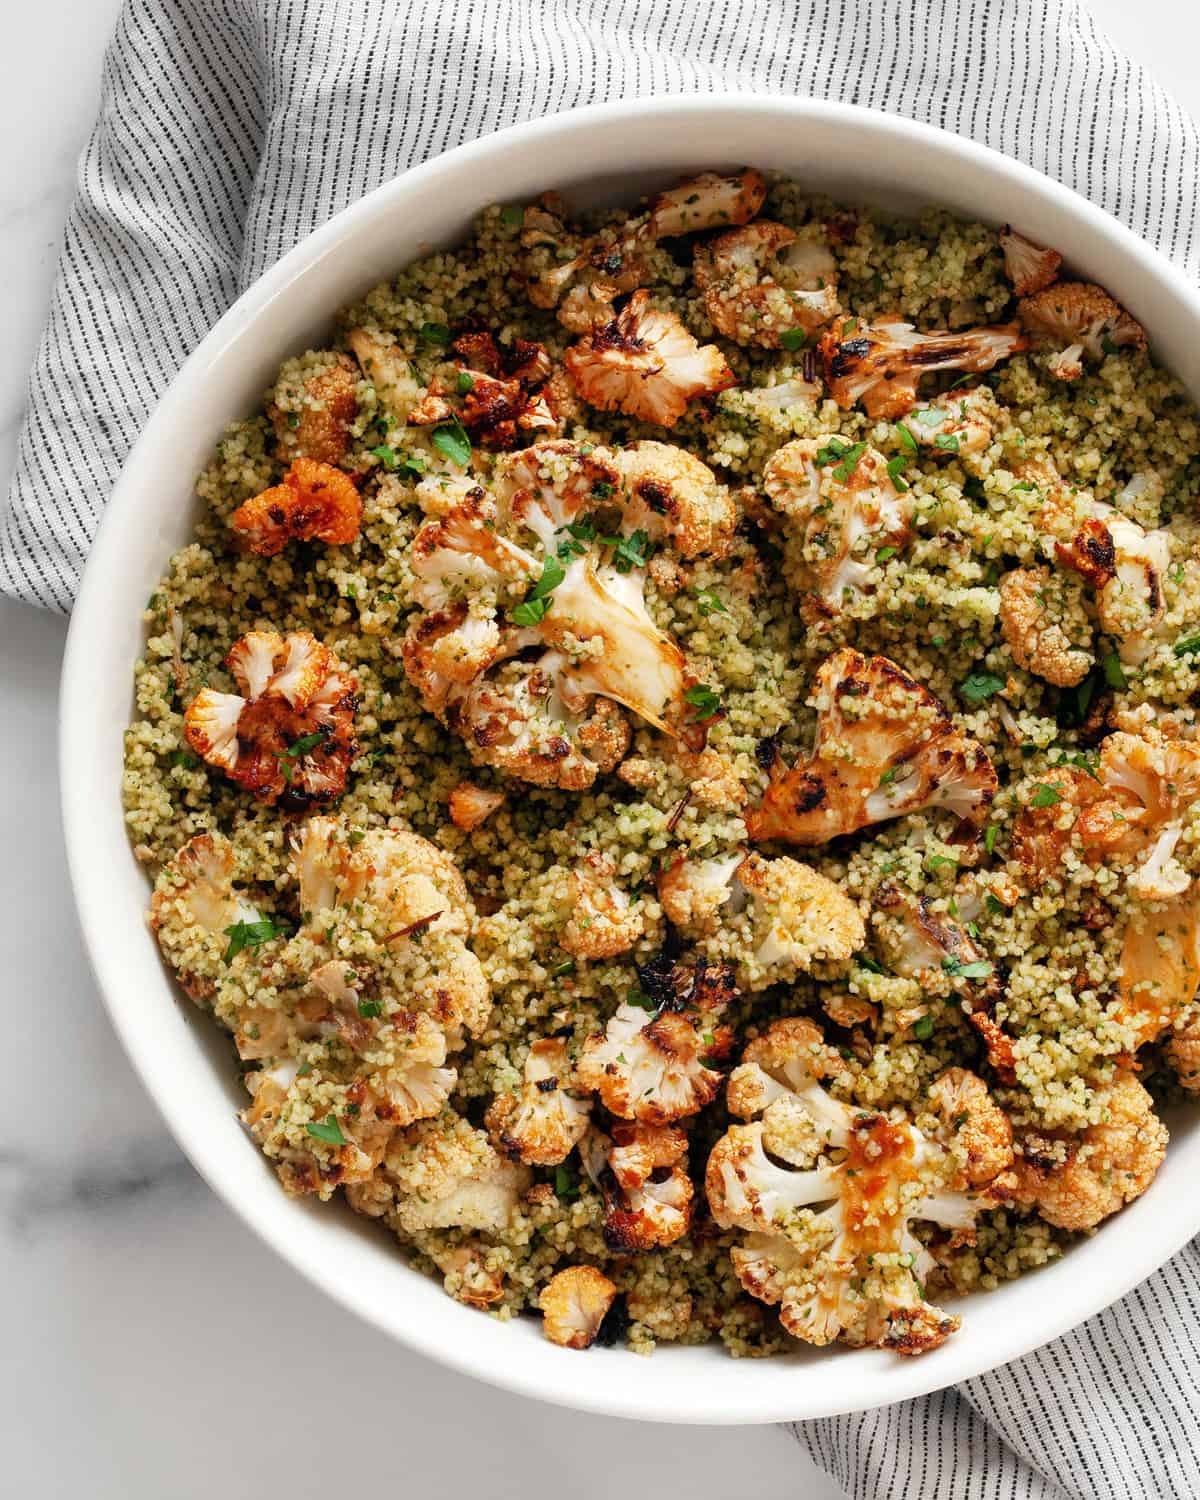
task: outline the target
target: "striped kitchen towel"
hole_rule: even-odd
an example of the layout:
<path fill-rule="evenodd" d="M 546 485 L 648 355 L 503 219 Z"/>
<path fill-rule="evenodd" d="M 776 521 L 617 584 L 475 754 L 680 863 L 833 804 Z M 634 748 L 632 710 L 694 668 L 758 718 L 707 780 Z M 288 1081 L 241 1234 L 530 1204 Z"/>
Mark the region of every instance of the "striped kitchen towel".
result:
<path fill-rule="evenodd" d="M 36 359 L 14 480 L 0 527 L 0 591 L 53 609 L 68 610 L 107 495 L 146 416 L 186 355 L 238 294 L 312 228 L 383 180 L 460 142 L 523 119 L 607 98 L 722 89 L 826 96 L 911 116 L 986 141 L 1089 195 L 1195 276 L 1200 268 L 1192 208 L 1200 151 L 1195 124 L 1069 0 L 755 0 L 709 5 L 685 0 L 128 0 L 106 60 L 101 116 L 82 158 L 48 325 Z M 1121 1303 L 1035 1355 L 950 1391 L 882 1410 L 794 1426 L 796 1438 L 854 1496 L 906 1500 L 1107 1500 L 1111 1497 L 1200 1497 L 1200 1338 L 1195 1334 L 1200 1266 L 1193 1246 Z"/>

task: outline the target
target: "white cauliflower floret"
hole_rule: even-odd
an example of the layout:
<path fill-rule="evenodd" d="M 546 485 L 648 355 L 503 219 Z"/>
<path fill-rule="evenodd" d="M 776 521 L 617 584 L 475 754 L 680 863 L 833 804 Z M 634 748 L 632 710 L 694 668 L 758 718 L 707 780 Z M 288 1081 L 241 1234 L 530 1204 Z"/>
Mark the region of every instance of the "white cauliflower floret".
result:
<path fill-rule="evenodd" d="M 403 425 L 420 398 L 421 386 L 413 374 L 409 363 L 396 344 L 363 327 L 347 331 L 346 340 L 364 376 L 373 386 L 379 403 L 395 426 Z"/>
<path fill-rule="evenodd" d="M 1118 802 L 1115 830 L 1107 827 L 1103 805 L 1083 816 L 1081 836 L 1086 848 L 1094 828 L 1109 835 L 1103 839 L 1103 849 L 1140 859 L 1139 867 L 1130 881 L 1130 889 L 1143 900 L 1165 900 L 1187 891 L 1192 881 L 1173 855 L 1182 833 L 1182 822 L 1200 796 L 1200 744 L 1167 736 L 1153 724 L 1144 724 L 1136 735 L 1122 730 L 1105 737 L 1097 772 L 1100 787 Z"/>
<path fill-rule="evenodd" d="M 347 772 L 358 751 L 354 730 L 357 686 L 330 649 L 302 630 L 283 637 L 273 631 L 254 631 L 238 639 L 224 661 L 241 689 L 241 695 L 201 689 L 184 714 L 184 733 L 193 751 L 259 799 L 294 811 L 336 799 L 344 792 Z"/>
<path fill-rule="evenodd" d="M 1000 621 L 1002 633 L 1018 666 L 1057 686 L 1074 686 L 1085 678 L 1094 663 L 1093 653 L 1087 646 L 1075 644 L 1063 621 L 1069 619 L 1070 603 L 1061 586 L 1047 568 L 1014 568 L 1000 580 Z M 1085 616 L 1073 621 L 1080 636 L 1085 632 L 1090 646 L 1091 631 Z"/>
<path fill-rule="evenodd" d="M 1085 354 L 1097 361 L 1123 347 L 1145 350 L 1146 335 L 1139 324 L 1098 285 L 1079 282 L 1062 282 L 1048 287 L 1021 301 L 1020 318 L 1031 332 L 1059 343 L 1062 347 L 1050 363 L 1050 373 L 1063 380 L 1077 379 L 1081 373 Z"/>
<path fill-rule="evenodd" d="M 712 933 L 718 926 L 723 908 L 729 905 L 731 910 L 740 910 L 743 897 L 735 877 L 745 858 L 745 850 L 737 849 L 730 855 L 709 859 L 679 857 L 660 868 L 657 878 L 657 892 L 666 917 L 685 937 L 698 937 Z"/>
<path fill-rule="evenodd" d="M 970 1153 L 926 1135 L 908 1120 L 854 1109 L 830 1096 L 817 1082 L 837 1065 L 816 1027 L 805 1019 L 780 1020 L 751 1045 L 729 1082 L 728 1103 L 733 1114 L 763 1116 L 750 1125 L 733 1125 L 712 1149 L 705 1177 L 709 1204 L 718 1226 L 746 1230 L 748 1238 L 730 1252 L 736 1274 L 750 1294 L 777 1306 L 785 1329 L 804 1341 L 823 1345 L 837 1338 L 853 1344 L 877 1344 L 903 1354 L 919 1354 L 940 1345 L 960 1324 L 927 1302 L 923 1286 L 937 1269 L 933 1257 L 909 1227 L 911 1220 L 931 1222 L 952 1230 L 959 1242 L 970 1242 L 978 1212 L 992 1203 L 989 1195 L 963 1192 Z M 987 1162 L 998 1171 L 1006 1162 L 1000 1149 Z M 980 1156 L 976 1175 L 982 1186 L 984 1159 Z"/>
<path fill-rule="evenodd" d="M 920 378 L 937 370 L 956 369 L 980 374 L 1028 346 L 1017 323 L 959 331 L 920 332 L 898 318 L 886 318 L 869 325 L 853 320 L 840 326 L 836 322 L 823 336 L 819 346 L 830 394 L 843 409 L 861 402 L 869 417 L 893 419 L 904 417 L 914 406 Z"/>
<path fill-rule="evenodd" d="M 542 571 L 535 558 L 497 531 L 498 512 L 494 501 L 481 490 L 474 490 L 437 521 L 428 522 L 415 534 L 410 553 L 410 565 L 416 581 L 412 591 L 413 601 L 426 610 L 445 610 L 449 605 L 472 600 L 482 592 L 494 600 L 514 588 L 519 591 Z"/>
<path fill-rule="evenodd" d="M 727 554 L 737 522 L 737 510 L 726 486 L 722 485 L 708 466 L 682 448 L 645 439 L 620 450 L 615 459 L 627 494 L 623 509 L 623 530 L 627 533 L 642 529 L 654 544 L 669 536 L 676 553 L 688 558 L 704 554 L 720 556 Z"/>
<path fill-rule="evenodd" d="M 554 1165 L 563 1162 L 588 1128 L 590 1106 L 568 1092 L 570 1069 L 565 1041 L 559 1038 L 545 1038 L 533 1043 L 526 1059 L 521 1094 L 499 1094 L 489 1108 L 484 1121 L 494 1142 L 506 1155 L 532 1165 Z"/>
<path fill-rule="evenodd" d="M 1103 1121 L 1068 1139 L 1065 1160 L 1041 1153 L 1037 1139 L 1026 1139 L 1015 1165 L 1014 1200 L 1033 1206 L 1048 1223 L 1069 1231 L 1089 1230 L 1147 1190 L 1164 1158 L 1168 1137 L 1167 1129 L 1153 1112 L 1151 1097 L 1130 1071 L 1118 1069 L 1110 1082 L 1098 1090 L 1103 1108 Z"/>
<path fill-rule="evenodd" d="M 1057 277 L 1063 258 L 1057 251 L 1041 246 L 1019 234 L 1008 224 L 999 231 L 998 240 L 1004 255 L 1006 273 L 1013 287 L 1014 294 L 1020 298 L 1028 297 L 1048 287 Z"/>
<path fill-rule="evenodd" d="M 604 1153 L 598 1180 L 605 1194 L 604 1237 L 609 1249 L 622 1253 L 645 1251 L 670 1245 L 687 1233 L 691 1220 L 694 1187 L 687 1172 L 687 1137 L 683 1128 L 618 1121 L 613 1126 L 611 1140 L 601 1137 L 591 1151 L 592 1165 L 601 1149 Z"/>
<path fill-rule="evenodd" d="M 899 492 L 889 475 L 887 462 L 875 449 L 836 438 L 798 439 L 776 450 L 763 471 L 763 486 L 775 509 L 784 517 L 787 540 L 785 565 L 790 581 L 815 603 L 817 618 L 839 615 L 849 598 L 861 597 L 871 586 L 881 548 L 900 549 L 911 539 L 914 508 L 910 494 Z"/>
<path fill-rule="evenodd" d="M 905 427 L 918 445 L 932 448 L 936 451 L 962 455 L 974 455 L 986 449 L 991 442 L 998 409 L 991 392 L 981 385 L 967 390 L 947 392 L 934 403 L 917 403 L 906 418 Z"/>
<path fill-rule="evenodd" d="M 778 223 L 760 220 L 701 243 L 695 247 L 693 271 L 695 283 L 703 293 L 708 317 L 718 331 L 740 344 L 779 348 L 782 335 L 796 329 L 807 336 L 840 311 L 836 290 L 836 261 L 826 245 Z"/>
<path fill-rule="evenodd" d="M 555 1274 L 542 1289 L 539 1302 L 543 1315 L 543 1326 L 546 1337 L 556 1344 L 573 1349 L 584 1349 L 592 1344 L 616 1295 L 616 1286 L 595 1267 L 587 1265 L 569 1267 Z"/>
<path fill-rule="evenodd" d="M 649 231 L 655 239 L 676 237 L 691 233 L 748 223 L 759 212 L 766 195 L 766 183 L 761 173 L 748 167 L 735 174 L 702 173 L 655 197 L 650 205 Z"/>
<path fill-rule="evenodd" d="M 559 534 L 614 495 L 621 481 L 616 456 L 603 447 L 582 445 L 564 438 L 538 443 L 498 460 L 491 485 L 502 516 L 511 516 L 514 521 L 535 534 L 549 555 L 565 539 Z"/>
<path fill-rule="evenodd" d="M 592 960 L 611 957 L 628 951 L 643 934 L 644 916 L 639 906 L 634 906 L 628 894 L 615 883 L 616 873 L 612 861 L 605 856 L 592 852 L 571 873 L 568 889 L 570 914 L 559 940 L 563 949 L 574 956 Z"/>
<path fill-rule="evenodd" d="M 647 967 L 639 971 L 650 991 L 620 1005 L 602 1032 L 586 1040 L 575 1070 L 580 1085 L 596 1093 L 612 1115 L 653 1125 L 668 1124 L 696 1112 L 717 1096 L 723 1079 L 718 1066 L 732 1044 L 732 1032 L 719 1018 L 735 992 L 729 973 L 700 959 L 693 970 L 680 966 L 664 973 Z"/>
<path fill-rule="evenodd" d="M 494 1150 L 483 1133 L 466 1122 L 449 1112 L 411 1128 L 388 1152 L 382 1172 L 395 1193 L 393 1216 L 398 1229 L 409 1235 L 433 1228 L 459 1227 L 494 1233 L 504 1232 L 531 1176 L 527 1168 L 508 1162 Z"/>
<path fill-rule="evenodd" d="M 978 827 L 986 817 L 998 785 L 996 773 L 983 748 L 957 731 L 949 713 L 932 694 L 888 659 L 880 656 L 868 659 L 848 648 L 829 656 L 816 674 L 815 693 L 818 721 L 813 753 L 788 770 L 777 758 L 762 803 L 746 812 L 746 828 L 753 842 L 775 839 L 806 845 L 820 843 L 871 824 L 925 808 L 943 809 Z"/>
<path fill-rule="evenodd" d="M 700 346 L 676 315 L 650 307 L 648 291 L 637 290 L 623 309 L 609 322 L 599 326 L 566 351 L 563 361 L 576 390 L 589 404 L 605 411 L 619 411 L 665 427 L 674 426 L 694 397 L 715 394 L 735 384 L 735 377 L 716 345 Z"/>
<path fill-rule="evenodd" d="M 204 968 L 211 968 L 228 943 L 228 930 L 239 923 L 250 924 L 261 921 L 258 910 L 233 887 L 235 864 L 233 845 L 220 833 L 206 833 L 193 837 L 165 864 L 156 881 L 150 908 L 150 925 L 186 991 L 197 1001 L 210 997 L 214 988 L 212 977 L 195 970 L 190 963 L 198 937 L 204 938 Z"/>

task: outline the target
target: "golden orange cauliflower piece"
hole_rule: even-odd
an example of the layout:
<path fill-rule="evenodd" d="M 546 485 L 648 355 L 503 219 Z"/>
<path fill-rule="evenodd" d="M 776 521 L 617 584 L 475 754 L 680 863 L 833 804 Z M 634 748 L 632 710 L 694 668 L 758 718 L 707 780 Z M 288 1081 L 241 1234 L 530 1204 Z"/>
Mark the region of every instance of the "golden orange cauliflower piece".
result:
<path fill-rule="evenodd" d="M 676 315 L 651 307 L 647 290 L 636 291 L 622 310 L 612 320 L 597 327 L 565 352 L 564 364 L 578 394 L 591 405 L 605 411 L 618 411 L 666 427 L 673 427 L 694 397 L 717 394 L 735 383 L 735 377 L 716 345 L 700 346 Z"/>
<path fill-rule="evenodd" d="M 1014 294 L 1020 298 L 1028 297 L 1044 289 L 1056 279 L 1063 258 L 1057 251 L 1041 246 L 1021 235 L 1008 224 L 999 231 L 998 238 L 1004 257 L 1006 273 L 1013 287 Z"/>
<path fill-rule="evenodd" d="M 521 1095 L 499 1094 L 488 1109 L 484 1122 L 496 1146 L 507 1155 L 531 1165 L 555 1165 L 565 1160 L 588 1127 L 589 1105 L 568 1093 L 570 1070 L 565 1041 L 560 1038 L 544 1038 L 532 1043 L 525 1065 Z"/>
<path fill-rule="evenodd" d="M 456 784 L 449 794 L 448 807 L 452 823 L 457 827 L 469 832 L 482 825 L 506 800 L 506 793 L 486 788 L 465 780 Z"/>
<path fill-rule="evenodd" d="M 592 960 L 612 957 L 629 950 L 644 932 L 644 917 L 640 906 L 635 906 L 626 892 L 616 884 L 614 863 L 605 856 L 592 852 L 572 872 L 569 881 L 570 914 L 559 939 L 562 949 L 576 957 Z"/>
<path fill-rule="evenodd" d="M 341 469 L 307 458 L 297 458 L 284 476 L 283 482 L 245 501 L 230 517 L 230 526 L 244 536 L 252 553 L 270 557 L 281 551 L 290 540 L 316 539 L 331 545 L 347 545 L 359 535 L 363 506 L 356 484 Z"/>
<path fill-rule="evenodd" d="M 323 465 L 338 465 L 350 446 L 350 428 L 357 414 L 357 391 L 358 373 L 353 362 L 344 354 L 329 355 L 315 368 L 306 367 L 303 361 L 289 361 L 285 365 L 266 411 L 275 429 L 279 456 L 286 461 L 301 458 L 314 460 Z"/>
<path fill-rule="evenodd" d="M 657 195 L 650 204 L 649 230 L 656 240 L 724 227 L 745 224 L 757 214 L 765 198 L 767 189 L 763 174 L 748 166 L 737 173 L 723 174 L 705 172 Z"/>
<path fill-rule="evenodd" d="M 1057 686 L 1074 686 L 1085 678 L 1095 661 L 1091 650 L 1074 643 L 1063 624 L 1063 610 L 1053 608 L 1062 590 L 1048 569 L 1037 567 L 1010 570 L 1000 581 L 1000 622 L 1003 635 L 1018 666 Z M 1081 623 L 1091 636 L 1085 617 Z"/>
<path fill-rule="evenodd" d="M 830 655 L 817 672 L 814 693 L 818 722 L 813 752 L 789 769 L 777 757 L 762 803 L 746 812 L 746 827 L 753 842 L 775 839 L 806 845 L 818 844 L 877 822 L 926 808 L 945 809 L 976 828 L 985 820 L 999 782 L 985 750 L 956 729 L 950 714 L 934 696 L 885 656 L 867 657 L 845 648 Z"/>
<path fill-rule="evenodd" d="M 683 1128 L 618 1120 L 613 1126 L 611 1138 L 600 1137 L 586 1154 L 585 1165 L 601 1165 L 596 1178 L 605 1196 L 604 1237 L 609 1248 L 622 1254 L 664 1247 L 683 1237 L 690 1227 L 694 1190 L 687 1169 L 687 1137 Z"/>
<path fill-rule="evenodd" d="M 1130 1071 L 1117 1070 L 1110 1083 L 1097 1090 L 1103 1112 L 1102 1123 L 1087 1127 L 1079 1136 L 1068 1139 L 1065 1161 L 1040 1153 L 1037 1141 L 1027 1141 L 1015 1164 L 1015 1200 L 1033 1207 L 1050 1224 L 1073 1231 L 1089 1230 L 1147 1190 L 1165 1156 L 1168 1132 L 1153 1112 L 1151 1097 Z"/>
<path fill-rule="evenodd" d="M 983 374 L 1001 361 L 1029 346 L 1017 323 L 952 332 L 921 332 L 897 318 L 885 318 L 868 325 L 857 320 L 831 326 L 822 337 L 819 348 L 830 394 L 844 410 L 860 402 L 870 417 L 894 420 L 906 416 L 915 403 L 920 377 L 938 370 L 957 369 Z"/>
<path fill-rule="evenodd" d="M 541 1290 L 539 1301 L 543 1316 L 543 1326 L 546 1337 L 558 1345 L 573 1349 L 584 1349 L 592 1344 L 616 1295 L 616 1286 L 593 1265 L 571 1266 L 556 1273 Z"/>
<path fill-rule="evenodd" d="M 1045 288 L 1022 300 L 1019 310 L 1022 322 L 1030 332 L 1062 345 L 1050 364 L 1050 373 L 1063 380 L 1076 379 L 1081 374 L 1085 354 L 1096 360 L 1123 347 L 1146 349 L 1146 338 L 1143 328 L 1098 285 L 1080 282 L 1060 282 Z"/>
<path fill-rule="evenodd" d="M 680 447 L 651 440 L 642 440 L 620 450 L 614 457 L 626 494 L 623 506 L 624 526 L 627 531 L 643 530 L 654 544 L 668 537 L 679 556 L 691 558 L 703 554 L 722 556 L 728 552 L 737 522 L 736 508 L 728 490 L 706 464 Z"/>
<path fill-rule="evenodd" d="M 246 897 L 234 890 L 235 857 L 232 843 L 218 832 L 193 836 L 163 867 L 156 880 L 150 908 L 150 925 L 163 952 L 190 996 L 199 1002 L 212 996 L 214 980 L 194 967 L 196 941 L 202 941 L 208 968 L 228 944 L 228 929 L 239 923 L 259 922 L 259 913 Z"/>
<path fill-rule="evenodd" d="M 384 1160 L 381 1173 L 393 1195 L 388 1210 L 398 1227 L 408 1235 L 431 1229 L 458 1227 L 497 1234 L 507 1228 L 518 1202 L 530 1183 L 529 1169 L 506 1160 L 493 1149 L 485 1135 L 449 1110 L 436 1119 L 423 1121 L 395 1139 Z M 372 1211 L 366 1196 L 348 1192 L 352 1206 L 368 1212 Z"/>

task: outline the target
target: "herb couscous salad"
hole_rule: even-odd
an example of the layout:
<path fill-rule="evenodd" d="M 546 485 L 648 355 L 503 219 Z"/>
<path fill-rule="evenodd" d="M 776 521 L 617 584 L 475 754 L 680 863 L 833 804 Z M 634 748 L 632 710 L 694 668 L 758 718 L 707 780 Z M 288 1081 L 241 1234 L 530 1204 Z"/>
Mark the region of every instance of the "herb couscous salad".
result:
<path fill-rule="evenodd" d="M 1099 287 L 1073 279 L 1056 251 L 934 209 L 915 221 L 830 202 L 750 169 L 699 176 L 636 208 L 577 218 L 559 196 L 484 210 L 463 247 L 430 255 L 343 312 L 327 346 L 286 361 L 259 411 L 228 429 L 198 483 L 202 517 L 149 602 L 123 783 L 129 835 L 154 884 L 148 920 L 183 989 L 233 1037 L 249 1100 L 241 1118 L 290 1194 L 343 1195 L 458 1299 L 503 1318 L 533 1312 L 557 1344 L 720 1340 L 736 1356 L 839 1341 L 919 1355 L 957 1332 L 954 1298 L 1041 1266 L 1148 1188 L 1167 1150 L 1161 1103 L 1200 1087 L 1200 513 L 1200 420 L 1182 387 L 1154 363 L 1141 326 Z"/>

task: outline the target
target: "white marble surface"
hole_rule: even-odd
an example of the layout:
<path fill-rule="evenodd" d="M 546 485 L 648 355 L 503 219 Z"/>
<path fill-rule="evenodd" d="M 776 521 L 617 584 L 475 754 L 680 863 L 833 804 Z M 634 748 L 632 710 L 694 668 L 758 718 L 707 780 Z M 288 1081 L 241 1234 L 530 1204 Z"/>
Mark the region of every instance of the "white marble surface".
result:
<path fill-rule="evenodd" d="M 8 1038 L 8 1082 L 0 1098 L 0 1349 L 0 1492 L 29 1500 L 84 1496 L 89 1500 L 232 1500 L 274 1492 L 302 1496 L 402 1486 L 405 1493 L 589 1500 L 629 1491 L 715 1500 L 752 1483 L 756 1494 L 830 1500 L 838 1493 L 780 1430 L 664 1429 L 573 1415 L 494 1392 L 418 1359 L 343 1314 L 273 1258 L 205 1188 L 172 1143 L 125 1061 L 105 1019 L 77 939 L 60 842 L 54 750 L 55 695 L 65 622 L 0 601 L 0 760 L 5 858 L 0 863 L 0 948 Z M 0 95 L 0 476 L 8 482 L 27 371 L 40 329 L 77 155 L 97 107 L 101 54 L 121 0 L 47 0 L 21 7 L 5 6 L 5 83 Z M 1194 111 L 1200 111 L 1200 84 L 1193 63 L 1200 37 L 1200 14 L 1181 0 L 1093 0 L 1097 17 Z M 366 1437 L 348 1450 L 346 1431 Z"/>

